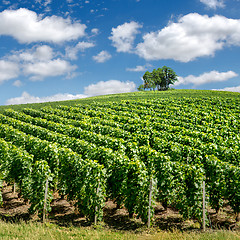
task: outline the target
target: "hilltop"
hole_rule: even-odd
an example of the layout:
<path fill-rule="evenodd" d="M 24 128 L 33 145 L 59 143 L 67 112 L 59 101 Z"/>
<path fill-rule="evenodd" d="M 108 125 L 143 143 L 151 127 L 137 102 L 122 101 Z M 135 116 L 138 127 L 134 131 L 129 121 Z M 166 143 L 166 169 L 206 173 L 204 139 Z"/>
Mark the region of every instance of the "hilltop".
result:
<path fill-rule="evenodd" d="M 76 104 L 85 104 L 95 102 L 112 102 L 110 101 L 117 102 L 123 100 L 130 100 L 151 99 L 160 98 L 175 97 L 173 98 L 190 97 L 194 98 L 199 97 L 221 97 L 240 98 L 240 93 L 232 92 L 221 91 L 203 90 L 175 90 L 171 89 L 167 91 L 143 91 L 127 93 L 117 94 L 104 95 L 92 97 L 84 98 L 76 100 L 60 101 L 54 102 L 38 103 L 34 103 L 15 105 L 0 106 L 0 111 L 7 108 L 11 108 L 15 110 L 25 108 L 32 108 L 37 109 L 46 106 L 57 107 L 55 106 L 61 105 L 72 106 Z"/>

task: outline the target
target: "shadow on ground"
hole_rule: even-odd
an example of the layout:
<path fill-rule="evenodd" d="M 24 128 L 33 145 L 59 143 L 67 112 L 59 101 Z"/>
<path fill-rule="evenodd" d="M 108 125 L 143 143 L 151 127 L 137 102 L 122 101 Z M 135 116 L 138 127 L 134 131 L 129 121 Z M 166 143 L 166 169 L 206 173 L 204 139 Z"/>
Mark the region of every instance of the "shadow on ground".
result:
<path fill-rule="evenodd" d="M 28 213 L 29 205 L 23 199 L 19 198 L 17 193 L 13 193 L 12 188 L 5 186 L 2 191 L 3 203 L 0 209 L 0 218 L 5 221 L 9 222 L 30 221 L 41 221 L 37 215 L 31 215 Z M 86 220 L 84 216 L 76 210 L 73 203 L 61 198 L 55 197 L 51 204 L 52 210 L 48 215 L 48 221 L 63 226 L 90 226 L 93 224 Z M 136 231 L 146 228 L 145 224 L 135 216 L 130 218 L 126 209 L 122 208 L 118 209 L 116 205 L 111 200 L 105 203 L 104 214 L 102 223 L 105 227 L 117 230 Z M 175 210 L 170 208 L 164 209 L 159 203 L 155 208 L 155 213 L 153 227 L 163 230 L 179 229 L 182 230 L 200 229 L 201 225 L 196 221 L 192 220 L 186 221 L 183 220 L 181 215 Z M 233 211 L 227 206 L 217 214 L 214 210 L 208 210 L 208 216 L 209 228 L 218 229 L 223 229 L 240 230 L 240 226 L 236 223 Z"/>

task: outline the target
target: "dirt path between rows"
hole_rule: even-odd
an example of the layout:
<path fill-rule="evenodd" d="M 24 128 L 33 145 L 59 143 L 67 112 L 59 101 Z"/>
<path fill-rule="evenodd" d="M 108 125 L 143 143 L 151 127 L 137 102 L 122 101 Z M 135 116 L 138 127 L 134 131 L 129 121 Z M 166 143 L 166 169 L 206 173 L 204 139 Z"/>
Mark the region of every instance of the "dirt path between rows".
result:
<path fill-rule="evenodd" d="M 0 208 L 0 218 L 5 221 L 15 222 L 20 221 L 41 221 L 36 214 L 31 216 L 28 212 L 30 205 L 21 198 L 18 198 L 18 193 L 13 193 L 11 186 L 4 185 L 2 190 L 3 204 Z M 66 199 L 62 199 L 55 195 L 55 197 L 51 204 L 52 210 L 48 215 L 48 221 L 64 226 L 87 226 L 91 225 L 75 208 L 72 203 L 67 201 Z M 136 216 L 133 218 L 129 218 L 127 210 L 123 208 L 117 209 L 115 204 L 111 200 L 105 203 L 103 222 L 104 227 L 119 230 L 128 230 L 141 231 L 145 226 Z M 178 211 L 171 208 L 164 209 L 159 203 L 155 208 L 155 214 L 154 227 L 163 230 L 175 229 L 188 230 L 196 230 L 200 229 L 200 224 L 196 221 L 192 220 L 184 221 Z M 208 210 L 209 214 L 209 227 L 216 229 L 222 229 L 220 228 L 235 230 L 240 230 L 240 223 L 237 224 L 232 210 L 227 205 L 217 215 L 214 210 Z"/>

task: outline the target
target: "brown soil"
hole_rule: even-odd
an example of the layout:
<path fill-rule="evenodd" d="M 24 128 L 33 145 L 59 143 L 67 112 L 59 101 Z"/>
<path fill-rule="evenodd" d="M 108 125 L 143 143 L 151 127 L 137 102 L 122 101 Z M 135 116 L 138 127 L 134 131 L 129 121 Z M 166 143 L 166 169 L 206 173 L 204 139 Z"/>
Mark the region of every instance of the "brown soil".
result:
<path fill-rule="evenodd" d="M 22 200 L 18 198 L 18 194 L 12 192 L 12 188 L 10 187 L 4 186 L 3 191 L 2 189 L 3 204 L 1 208 L 0 209 L 0 215 L 3 220 L 10 221 L 17 221 L 21 219 L 25 220 L 29 220 L 30 218 L 30 216 L 28 212 L 29 206 Z"/>
<path fill-rule="evenodd" d="M 21 221 L 42 221 L 35 215 L 29 215 L 28 210 L 30 205 L 20 198 L 18 198 L 18 194 L 12 192 L 12 187 L 8 186 L 4 186 L 2 190 L 3 204 L 0 208 L 0 218 L 3 220 L 12 222 Z M 75 208 L 73 203 L 69 202 L 65 199 L 62 199 L 55 194 L 55 197 L 51 204 L 52 210 L 48 215 L 48 221 L 58 224 L 58 225 L 69 226 L 73 225 L 78 226 L 87 226 L 91 225 Z M 125 208 L 117 209 L 116 204 L 111 201 L 105 203 L 103 222 L 102 223 L 105 227 L 120 230 L 128 230 L 141 231 L 145 226 L 143 222 L 135 216 L 133 218 L 129 218 L 128 212 Z M 155 208 L 155 214 L 153 226 L 155 228 L 164 230 L 168 229 L 179 229 L 183 230 L 200 229 L 200 225 L 197 221 L 193 220 L 184 221 L 178 211 L 171 208 L 164 209 L 160 203 Z M 209 223 L 209 227 L 216 229 L 223 229 L 240 230 L 240 224 L 236 223 L 234 214 L 230 207 L 226 206 L 217 213 L 214 210 L 208 209 Z"/>

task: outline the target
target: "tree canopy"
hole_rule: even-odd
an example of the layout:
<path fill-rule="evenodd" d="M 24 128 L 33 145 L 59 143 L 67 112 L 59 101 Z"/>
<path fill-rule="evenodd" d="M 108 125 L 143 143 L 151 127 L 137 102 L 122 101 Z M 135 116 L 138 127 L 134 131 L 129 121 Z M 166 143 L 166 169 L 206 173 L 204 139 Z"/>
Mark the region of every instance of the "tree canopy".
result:
<path fill-rule="evenodd" d="M 155 88 L 160 91 L 164 90 L 168 90 L 170 84 L 174 84 L 177 80 L 178 81 L 176 73 L 170 68 L 165 66 L 161 67 L 163 68 L 154 69 L 152 72 L 147 71 L 143 76 L 144 83 L 143 86 L 144 89 L 150 89 L 155 90 Z"/>

